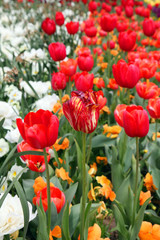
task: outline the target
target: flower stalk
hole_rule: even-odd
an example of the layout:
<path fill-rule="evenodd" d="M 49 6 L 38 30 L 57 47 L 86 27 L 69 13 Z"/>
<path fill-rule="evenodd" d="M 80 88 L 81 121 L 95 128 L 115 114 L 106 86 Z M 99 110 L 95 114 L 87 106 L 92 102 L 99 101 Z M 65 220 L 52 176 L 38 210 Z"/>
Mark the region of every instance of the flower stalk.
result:
<path fill-rule="evenodd" d="M 82 160 L 82 191 L 81 206 L 82 206 L 81 209 L 81 213 L 80 230 L 80 240 L 84 240 L 84 233 L 85 221 L 84 217 L 85 219 L 85 213 L 86 197 L 86 187 L 87 183 L 86 178 L 86 171 L 85 167 L 86 159 L 86 133 L 83 132 L 82 135 L 82 147 L 83 151 Z"/>
<path fill-rule="evenodd" d="M 47 153 L 45 147 L 43 150 L 45 162 L 46 173 L 47 187 L 47 195 L 48 211 L 48 217 L 47 224 L 48 236 L 50 232 L 51 220 L 51 203 L 50 188 L 50 183 L 49 170 L 47 158 Z"/>

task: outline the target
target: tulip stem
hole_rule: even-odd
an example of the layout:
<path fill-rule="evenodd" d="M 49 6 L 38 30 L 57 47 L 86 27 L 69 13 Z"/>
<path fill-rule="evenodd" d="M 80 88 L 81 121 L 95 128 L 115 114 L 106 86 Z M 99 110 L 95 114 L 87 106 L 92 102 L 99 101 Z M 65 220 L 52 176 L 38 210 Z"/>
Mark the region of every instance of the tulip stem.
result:
<path fill-rule="evenodd" d="M 157 132 L 158 124 L 157 120 L 155 120 L 155 141 L 157 144 Z"/>
<path fill-rule="evenodd" d="M 140 138 L 136 137 L 136 170 L 135 183 L 134 198 L 133 214 L 133 223 L 132 223 L 134 226 L 135 217 L 137 209 L 136 206 L 137 193 L 138 183 L 138 175 L 139 161 L 139 139 Z"/>
<path fill-rule="evenodd" d="M 45 148 L 43 149 L 45 164 L 46 172 L 47 188 L 47 196 L 48 208 L 47 213 L 48 211 L 48 220 L 47 224 L 48 236 L 50 232 L 51 220 L 51 203 L 50 188 L 50 183 L 49 170 L 47 158 L 47 153 Z"/>
<path fill-rule="evenodd" d="M 59 96 L 61 105 L 62 105 L 62 90 L 61 89 L 57 92 L 59 92 Z"/>
<path fill-rule="evenodd" d="M 107 70 L 108 76 L 106 77 L 110 78 L 110 71 L 111 63 L 111 59 L 110 46 L 110 35 L 108 31 L 107 35 L 108 41 L 107 40 L 108 47 L 107 45 L 108 59 L 108 64 L 107 69 L 108 71 Z"/>
<path fill-rule="evenodd" d="M 81 207 L 81 213 L 80 230 L 80 240 L 84 240 L 84 235 L 85 219 L 85 213 L 86 197 L 86 184 L 87 186 L 86 177 L 86 171 L 85 167 L 86 157 L 86 133 L 83 132 L 82 135 L 82 147 L 83 151 L 82 162 L 82 190 Z"/>

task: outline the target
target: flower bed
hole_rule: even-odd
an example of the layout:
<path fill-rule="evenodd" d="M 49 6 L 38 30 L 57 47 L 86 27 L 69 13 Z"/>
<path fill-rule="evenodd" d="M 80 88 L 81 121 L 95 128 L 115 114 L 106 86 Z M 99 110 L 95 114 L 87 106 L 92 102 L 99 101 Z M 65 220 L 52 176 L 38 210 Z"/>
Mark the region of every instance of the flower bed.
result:
<path fill-rule="evenodd" d="M 22 0 L 12 1 L 4 0 L 0 5 L 0 32 L 1 46 L 0 77 L 0 129 L 0 239 L 53 240 L 53 239 L 74 240 L 97 240 L 104 239 L 133 240 L 160 239 L 160 165 L 159 161 L 160 153 L 160 135 L 159 131 L 160 105 L 159 91 L 160 73 L 160 33 L 159 8 L 158 2 L 146 2 L 130 0 L 83 1 L 36 1 Z"/>

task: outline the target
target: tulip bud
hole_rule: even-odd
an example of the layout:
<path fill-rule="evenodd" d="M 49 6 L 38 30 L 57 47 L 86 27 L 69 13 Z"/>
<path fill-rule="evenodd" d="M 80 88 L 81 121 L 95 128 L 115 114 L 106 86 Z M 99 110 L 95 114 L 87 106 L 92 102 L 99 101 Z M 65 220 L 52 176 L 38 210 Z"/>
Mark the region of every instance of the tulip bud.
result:
<path fill-rule="evenodd" d="M 98 123 L 99 115 L 99 106 L 98 104 L 96 95 L 94 91 L 90 90 L 90 91 L 83 92 L 79 91 L 73 91 L 71 94 L 71 99 L 63 104 L 63 111 L 65 116 L 69 122 L 72 127 L 77 131 L 81 131 L 86 133 L 90 133 L 94 131 L 96 128 Z"/>
<path fill-rule="evenodd" d="M 57 42 L 55 43 L 51 43 L 48 48 L 49 50 L 50 55 L 53 60 L 55 61 L 59 61 L 63 60 L 66 56 L 66 48 L 64 44 L 62 43 Z"/>
<path fill-rule="evenodd" d="M 67 79 L 66 78 L 65 74 L 64 74 L 60 72 L 57 72 L 52 74 L 51 84 L 53 89 L 57 91 L 57 90 L 61 90 L 65 88 L 66 86 Z"/>
<path fill-rule="evenodd" d="M 118 42 L 121 49 L 125 51 L 129 51 L 132 50 L 136 42 L 136 32 L 134 31 L 129 30 L 125 32 L 120 32 L 118 38 Z"/>
<path fill-rule="evenodd" d="M 127 106 L 126 110 L 123 113 L 123 126 L 125 131 L 128 136 L 133 137 L 142 137 L 146 136 L 149 130 L 149 120 L 148 116 L 147 111 L 142 108 L 141 106 L 131 105 L 132 106 Z"/>
<path fill-rule="evenodd" d="M 49 18 L 47 18 L 42 22 L 41 27 L 46 34 L 50 35 L 54 34 L 54 33 L 56 30 L 56 26 L 54 20 Z"/>
<path fill-rule="evenodd" d="M 123 60 L 119 60 L 116 66 L 115 63 L 112 67 L 113 75 L 118 85 L 122 87 L 128 88 L 132 88 L 136 85 L 140 78 L 140 73 L 139 69 L 136 65 L 132 64 L 128 64 Z"/>

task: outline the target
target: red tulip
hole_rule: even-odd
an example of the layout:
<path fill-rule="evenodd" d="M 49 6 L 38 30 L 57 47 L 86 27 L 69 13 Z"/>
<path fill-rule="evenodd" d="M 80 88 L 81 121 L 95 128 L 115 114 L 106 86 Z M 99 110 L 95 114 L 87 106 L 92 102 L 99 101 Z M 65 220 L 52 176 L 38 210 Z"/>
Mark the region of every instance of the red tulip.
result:
<path fill-rule="evenodd" d="M 43 21 L 41 25 L 41 27 L 46 34 L 50 35 L 54 34 L 56 30 L 56 26 L 54 20 L 49 18 L 47 18 L 44 20 Z"/>
<path fill-rule="evenodd" d="M 144 59 L 136 59 L 135 62 L 135 64 L 139 67 L 140 71 L 140 78 L 150 79 L 151 78 L 154 76 L 158 66 L 158 62 L 156 60 Z"/>
<path fill-rule="evenodd" d="M 131 6 L 126 6 L 125 9 L 125 13 L 128 18 L 132 17 L 133 15 L 133 7 Z"/>
<path fill-rule="evenodd" d="M 61 72 L 56 72 L 52 74 L 52 76 L 51 83 L 52 87 L 55 91 L 64 89 L 66 86 L 67 80 L 65 74 Z"/>
<path fill-rule="evenodd" d="M 45 163 L 44 156 L 34 155 L 24 155 L 20 157 L 22 158 L 21 159 L 26 163 L 30 170 L 38 172 L 44 172 L 45 170 Z M 30 146 L 27 142 L 23 141 L 17 145 L 17 150 L 18 152 L 29 151 L 34 151 L 43 152 L 43 150 L 41 149 L 36 149 Z M 48 163 L 50 159 L 49 148 L 46 148 L 47 153 L 48 153 L 47 157 Z"/>
<path fill-rule="evenodd" d="M 55 204 L 57 211 L 57 213 L 59 213 L 63 207 L 65 203 L 65 196 L 63 192 L 58 188 L 56 187 L 50 186 L 51 202 L 53 202 Z M 41 199 L 44 210 L 45 211 L 47 211 L 48 207 L 47 198 L 47 187 L 46 187 L 44 188 L 37 193 L 36 197 L 33 198 L 33 203 L 34 205 L 38 204 L 39 206 L 40 202 L 40 197 Z"/>
<path fill-rule="evenodd" d="M 73 59 L 67 59 L 69 60 L 60 62 L 60 71 L 65 74 L 65 75 L 69 77 L 73 76 L 76 72 L 77 66 L 77 61 Z"/>
<path fill-rule="evenodd" d="M 69 122 L 72 127 L 77 131 L 81 131 L 86 133 L 90 133 L 94 131 L 96 128 L 98 123 L 99 115 L 99 106 L 98 104 L 96 95 L 94 91 L 90 90 L 90 91 L 83 92 L 79 91 L 73 91 L 71 94 L 71 99 L 63 104 L 63 111 L 65 116 Z"/>
<path fill-rule="evenodd" d="M 95 37 L 97 33 L 97 28 L 94 26 L 90 27 L 85 28 L 85 34 L 89 37 Z"/>
<path fill-rule="evenodd" d="M 95 92 L 97 100 L 99 106 L 99 110 L 100 110 L 105 106 L 107 102 L 107 98 L 105 97 L 104 96 L 103 92 L 104 91 L 100 90 L 96 92 Z"/>
<path fill-rule="evenodd" d="M 124 124 L 123 123 L 123 114 L 126 109 L 127 105 L 123 104 L 119 104 L 119 106 L 118 104 L 114 111 L 114 116 L 117 123 L 118 123 L 122 128 Z"/>
<path fill-rule="evenodd" d="M 158 86 L 155 84 L 151 82 L 138 82 L 136 86 L 136 89 L 138 94 L 141 98 L 148 99 L 153 98 L 157 95 L 158 91 Z"/>
<path fill-rule="evenodd" d="M 75 85 L 78 91 L 88 91 L 88 90 L 93 88 L 93 84 L 94 74 L 92 74 L 94 73 L 90 74 L 87 72 L 84 72 L 80 73 L 76 73 L 75 78 Z"/>
<path fill-rule="evenodd" d="M 152 118 L 159 119 L 160 117 L 160 98 L 156 98 L 152 99 L 149 99 L 147 109 L 149 113 Z"/>
<path fill-rule="evenodd" d="M 136 32 L 134 31 L 129 30 L 125 32 L 120 32 L 118 38 L 118 42 L 121 49 L 125 51 L 128 51 L 132 50 L 135 45 L 136 41 Z"/>
<path fill-rule="evenodd" d="M 112 9 L 113 8 L 109 5 L 103 2 L 102 5 L 102 10 L 103 8 L 106 12 L 110 12 Z"/>
<path fill-rule="evenodd" d="M 147 111 L 142 108 L 141 106 L 131 105 L 132 106 L 127 106 L 125 111 L 123 113 L 123 126 L 125 131 L 128 136 L 133 137 L 142 137 L 146 136 L 149 130 L 149 120 L 148 116 Z"/>
<path fill-rule="evenodd" d="M 49 111 L 40 109 L 36 112 L 30 112 L 25 116 L 24 121 L 24 122 L 19 118 L 16 120 L 17 126 L 23 139 L 32 147 L 38 149 L 42 149 L 53 145 L 57 139 L 58 135 L 59 122 L 58 118 Z"/>
<path fill-rule="evenodd" d="M 79 22 L 71 22 L 73 21 L 70 22 L 66 24 L 67 32 L 72 35 L 76 34 L 78 32 L 79 28 Z"/>
<path fill-rule="evenodd" d="M 48 48 L 49 50 L 50 55 L 53 60 L 55 61 L 59 61 L 63 60 L 66 56 L 66 48 L 64 44 L 62 43 L 57 42 L 55 43 L 51 43 Z"/>
<path fill-rule="evenodd" d="M 113 14 L 105 14 L 101 17 L 100 21 L 100 25 L 102 29 L 103 30 L 107 32 L 109 32 L 113 31 L 113 30 L 116 26 L 117 20 L 117 16 Z"/>
<path fill-rule="evenodd" d="M 87 53 L 87 56 L 84 52 L 84 54 L 79 55 L 77 62 L 79 67 L 81 71 L 87 71 L 87 72 L 92 70 L 92 69 L 94 65 L 94 60 L 92 56 L 93 55 L 88 55 Z"/>
<path fill-rule="evenodd" d="M 90 3 L 89 1 L 88 8 L 90 12 L 94 12 L 97 8 L 97 2 L 93 1 L 91 1 Z"/>
<path fill-rule="evenodd" d="M 128 64 L 123 60 L 119 60 L 117 64 L 118 65 L 114 64 L 112 67 L 113 75 L 118 85 L 122 87 L 128 88 L 132 88 L 136 85 L 140 78 L 140 73 L 139 69 L 136 65 L 132 64 Z"/>
<path fill-rule="evenodd" d="M 147 36 L 153 36 L 156 30 L 155 24 L 153 19 L 151 18 L 146 18 L 143 22 L 143 33 Z"/>
<path fill-rule="evenodd" d="M 127 30 L 128 26 L 128 22 L 126 21 L 120 21 L 118 22 L 117 23 L 116 27 L 118 31 L 119 32 L 123 32 Z"/>
<path fill-rule="evenodd" d="M 64 17 L 63 13 L 61 12 L 56 12 L 55 19 L 56 24 L 60 26 L 62 26 L 63 25 L 65 20 Z"/>

